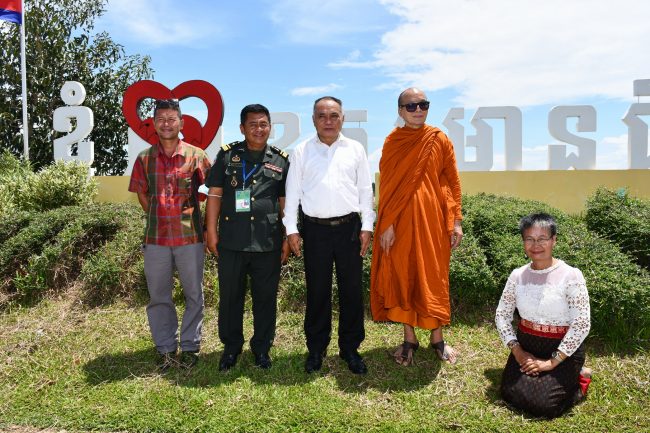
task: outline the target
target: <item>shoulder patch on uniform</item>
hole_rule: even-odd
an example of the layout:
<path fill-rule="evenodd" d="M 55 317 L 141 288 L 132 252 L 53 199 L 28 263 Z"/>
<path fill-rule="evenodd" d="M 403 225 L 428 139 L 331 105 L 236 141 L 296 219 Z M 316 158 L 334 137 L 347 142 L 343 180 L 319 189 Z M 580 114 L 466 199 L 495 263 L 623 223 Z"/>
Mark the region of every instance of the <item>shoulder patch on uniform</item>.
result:
<path fill-rule="evenodd" d="M 236 147 L 242 143 L 241 141 L 235 141 L 230 143 L 222 145 L 221 148 L 224 152 L 228 151 L 235 148 Z"/>
<path fill-rule="evenodd" d="M 288 159 L 289 157 L 288 153 L 280 149 L 275 146 L 270 146 L 271 150 L 278 154 L 285 159 Z"/>

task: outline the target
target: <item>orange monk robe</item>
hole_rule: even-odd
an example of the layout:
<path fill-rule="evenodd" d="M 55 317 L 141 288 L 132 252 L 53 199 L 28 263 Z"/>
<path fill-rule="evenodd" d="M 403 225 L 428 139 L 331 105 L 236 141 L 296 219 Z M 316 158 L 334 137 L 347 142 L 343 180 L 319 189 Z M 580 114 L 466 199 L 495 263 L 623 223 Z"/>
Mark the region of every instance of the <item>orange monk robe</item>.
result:
<path fill-rule="evenodd" d="M 455 219 L 461 220 L 461 192 L 453 145 L 440 129 L 426 125 L 417 129 L 407 127 L 394 129 L 385 141 L 380 162 L 380 188 L 378 216 L 373 246 L 370 295 L 372 315 L 375 321 L 390 321 L 404 323 L 426 329 L 433 329 L 450 323 L 449 281 L 450 241 Z M 395 229 L 395 241 L 388 254 L 380 247 L 380 236 L 391 224 Z"/>

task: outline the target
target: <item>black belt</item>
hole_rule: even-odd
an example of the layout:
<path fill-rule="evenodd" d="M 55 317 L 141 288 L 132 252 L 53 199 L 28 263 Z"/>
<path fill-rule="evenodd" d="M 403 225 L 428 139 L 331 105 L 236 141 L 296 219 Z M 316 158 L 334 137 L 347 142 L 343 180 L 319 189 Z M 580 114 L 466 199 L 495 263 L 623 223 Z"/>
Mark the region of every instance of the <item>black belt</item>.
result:
<path fill-rule="evenodd" d="M 354 212 L 343 216 L 328 218 L 322 218 L 312 217 L 308 215 L 304 214 L 304 218 L 309 221 L 320 225 L 335 226 L 352 221 L 355 217 L 359 217 L 357 213 Z"/>

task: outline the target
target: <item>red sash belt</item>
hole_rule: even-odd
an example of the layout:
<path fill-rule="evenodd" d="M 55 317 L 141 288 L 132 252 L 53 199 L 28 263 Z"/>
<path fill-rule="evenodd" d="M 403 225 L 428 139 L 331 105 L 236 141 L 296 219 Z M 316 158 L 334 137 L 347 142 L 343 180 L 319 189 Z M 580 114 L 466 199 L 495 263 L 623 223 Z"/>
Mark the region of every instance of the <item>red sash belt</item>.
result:
<path fill-rule="evenodd" d="M 532 335 L 548 338 L 560 339 L 564 337 L 567 332 L 569 328 L 568 326 L 563 326 L 545 325 L 539 324 L 523 319 L 521 319 L 518 325 L 518 329 L 523 332 Z"/>

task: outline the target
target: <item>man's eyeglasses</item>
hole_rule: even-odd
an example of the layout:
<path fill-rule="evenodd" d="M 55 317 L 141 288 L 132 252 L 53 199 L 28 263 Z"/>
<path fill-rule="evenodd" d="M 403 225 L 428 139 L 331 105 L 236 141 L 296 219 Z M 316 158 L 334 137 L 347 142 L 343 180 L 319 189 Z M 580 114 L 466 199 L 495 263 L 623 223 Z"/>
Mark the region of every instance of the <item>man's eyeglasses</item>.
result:
<path fill-rule="evenodd" d="M 420 101 L 422 102 L 413 103 L 409 103 L 400 105 L 400 108 L 405 108 L 407 112 L 415 112 L 418 106 L 422 111 L 427 111 L 429 108 L 430 102 L 428 101 Z"/>
<path fill-rule="evenodd" d="M 537 239 L 535 239 L 531 237 L 528 237 L 524 239 L 524 243 L 529 246 L 532 246 L 536 244 L 542 246 L 546 246 L 551 239 L 542 237 Z"/>

